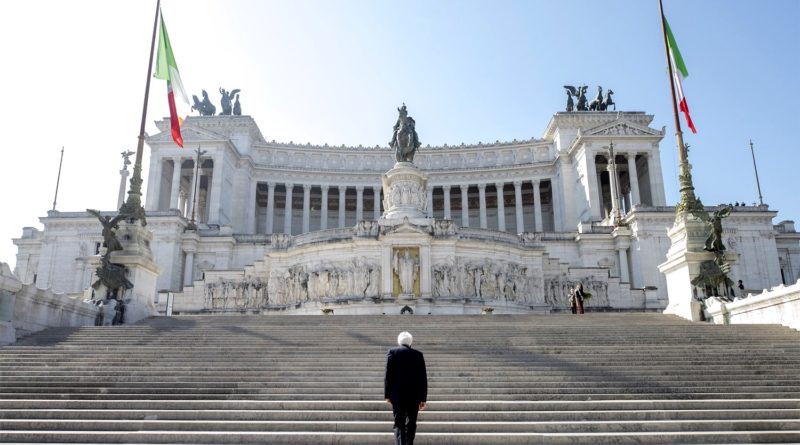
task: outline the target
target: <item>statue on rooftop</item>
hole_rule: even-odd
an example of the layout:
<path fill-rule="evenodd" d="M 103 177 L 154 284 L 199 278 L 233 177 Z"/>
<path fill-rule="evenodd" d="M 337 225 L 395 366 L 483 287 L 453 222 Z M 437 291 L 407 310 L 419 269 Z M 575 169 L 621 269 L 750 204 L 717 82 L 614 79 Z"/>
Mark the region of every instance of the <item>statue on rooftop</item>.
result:
<path fill-rule="evenodd" d="M 234 101 L 233 110 L 233 115 L 240 116 L 241 116 L 241 106 L 239 100 L 239 94 L 236 94 L 235 103 Z"/>
<path fill-rule="evenodd" d="M 191 96 L 193 97 L 194 104 L 191 108 L 193 111 L 196 110 L 200 113 L 201 116 L 212 116 L 216 113 L 216 108 L 209 99 L 208 94 L 205 90 L 202 90 L 203 101 L 200 101 L 196 95 Z"/>
<path fill-rule="evenodd" d="M 413 159 L 416 152 L 420 145 L 415 127 L 415 122 L 413 118 L 408 115 L 405 103 L 403 103 L 402 107 L 397 109 L 399 113 L 397 121 L 393 128 L 393 137 L 389 144 L 395 151 L 396 162 L 408 162 L 413 163 Z"/>
<path fill-rule="evenodd" d="M 600 110 L 603 111 L 608 111 L 609 107 L 613 105 L 614 106 L 614 110 L 616 110 L 616 105 L 613 101 L 611 97 L 614 93 L 612 89 L 607 89 L 605 97 L 603 101 L 602 101 Z"/>
<path fill-rule="evenodd" d="M 224 89 L 220 86 L 219 91 L 222 96 L 221 101 L 221 106 L 222 110 L 219 115 L 232 115 L 232 100 L 240 91 L 240 89 L 235 89 L 229 92 Z"/>
<path fill-rule="evenodd" d="M 588 111 L 587 100 L 585 94 L 588 88 L 589 87 L 585 85 L 577 87 L 569 85 L 564 85 L 564 87 L 572 97 L 573 95 L 577 100 L 574 110 L 577 111 Z M 568 100 L 567 111 L 571 111 L 569 104 L 572 100 Z"/>

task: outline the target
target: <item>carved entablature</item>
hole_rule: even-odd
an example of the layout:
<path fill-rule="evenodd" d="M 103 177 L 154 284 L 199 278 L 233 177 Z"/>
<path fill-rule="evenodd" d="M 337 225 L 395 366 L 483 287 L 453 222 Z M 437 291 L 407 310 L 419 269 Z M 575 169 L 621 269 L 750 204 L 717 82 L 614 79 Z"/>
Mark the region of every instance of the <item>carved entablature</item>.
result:
<path fill-rule="evenodd" d="M 600 130 L 594 133 L 593 135 L 625 136 L 635 136 L 652 135 L 652 133 L 644 131 L 638 128 L 632 126 L 625 123 L 620 123 L 611 127 Z"/>

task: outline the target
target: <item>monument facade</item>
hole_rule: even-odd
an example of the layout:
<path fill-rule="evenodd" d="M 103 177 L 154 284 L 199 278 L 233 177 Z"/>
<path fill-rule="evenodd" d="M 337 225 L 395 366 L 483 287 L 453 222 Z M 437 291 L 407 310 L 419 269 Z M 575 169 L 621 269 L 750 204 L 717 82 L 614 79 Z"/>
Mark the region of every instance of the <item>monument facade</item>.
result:
<path fill-rule="evenodd" d="M 322 308 L 335 308 L 336 313 L 397 313 L 409 305 L 417 313 L 476 313 L 490 305 L 497 313 L 568 310 L 567 291 L 580 281 L 593 296 L 586 304 L 598 310 L 663 310 L 668 304 L 666 280 L 659 270 L 672 243 L 667 230 L 675 220 L 674 208 L 666 204 L 659 146 L 665 131 L 649 127 L 654 117 L 643 112 L 602 111 L 558 112 L 552 117 L 541 137 L 520 141 L 434 146 L 421 145 L 417 131 L 436 122 L 415 122 L 404 104 L 400 109 L 388 147 L 310 145 L 269 141 L 251 116 L 207 115 L 187 118 L 181 130 L 186 144 L 200 147 L 201 157 L 173 145 L 167 120 L 158 123 L 161 132 L 147 139 L 151 152 L 145 205 L 154 261 L 160 271 L 155 287 L 175 294 L 174 312 L 318 312 Z M 96 218 L 85 212 L 50 212 L 41 220 L 45 230 L 26 228 L 15 242 L 19 249 L 15 272 L 22 281 L 64 292 L 79 292 L 91 285 L 102 238 Z M 734 206 L 720 231 L 729 252 L 738 256 L 728 275 L 755 290 L 795 281 L 800 275 L 800 239 L 791 222 L 772 223 L 777 213 L 766 206 Z"/>

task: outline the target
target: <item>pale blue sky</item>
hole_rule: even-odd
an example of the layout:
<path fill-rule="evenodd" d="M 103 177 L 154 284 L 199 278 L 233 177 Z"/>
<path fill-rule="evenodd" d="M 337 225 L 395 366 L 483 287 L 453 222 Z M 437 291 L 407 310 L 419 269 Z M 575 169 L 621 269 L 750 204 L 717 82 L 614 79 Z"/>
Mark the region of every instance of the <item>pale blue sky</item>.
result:
<path fill-rule="evenodd" d="M 162 5 L 177 61 L 189 94 L 199 94 L 204 87 L 218 103 L 218 87 L 240 88 L 243 113 L 252 115 L 268 140 L 355 145 L 386 145 L 401 101 L 407 104 L 424 145 L 458 144 L 541 137 L 550 117 L 565 106 L 564 84 L 588 84 L 592 93 L 598 84 L 614 90 L 619 110 L 654 113 L 653 128 L 668 127 L 661 149 L 668 203 L 677 202 L 677 158 L 657 0 L 561 1 L 261 1 L 163 0 Z M 89 207 L 112 211 L 116 204 L 122 151 L 136 146 L 155 1 L 30 1 L 0 3 L 0 56 L 4 62 L 0 80 L 6 89 L 0 115 L 4 140 L 0 176 L 3 216 L 0 220 L 0 260 L 14 264 L 16 251 L 9 238 L 20 236 L 22 226 L 34 226 L 52 205 L 60 147 L 67 146 L 57 209 L 76 212 Z M 683 86 L 699 133 L 686 135 L 698 194 L 706 204 L 758 200 L 748 141 L 754 139 L 764 201 L 781 212 L 774 221 L 800 218 L 794 173 L 800 163 L 800 145 L 792 135 L 800 126 L 798 75 L 800 68 L 800 1 L 665 0 L 665 9 L 690 73 Z M 153 121 L 168 114 L 164 81 L 152 81 L 147 130 L 155 133 Z"/>

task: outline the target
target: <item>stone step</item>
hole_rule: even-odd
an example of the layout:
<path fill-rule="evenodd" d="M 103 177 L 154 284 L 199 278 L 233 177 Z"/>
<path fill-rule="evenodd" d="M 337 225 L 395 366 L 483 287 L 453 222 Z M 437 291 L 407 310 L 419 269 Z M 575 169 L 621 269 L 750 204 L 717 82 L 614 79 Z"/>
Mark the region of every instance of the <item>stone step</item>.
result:
<path fill-rule="evenodd" d="M 316 392 L 312 393 L 252 394 L 212 394 L 208 393 L 184 394 L 80 394 L 51 392 L 38 394 L 37 393 L 0 393 L 0 399 L 29 399 L 57 397 L 67 400 L 89 400 L 94 401 L 123 399 L 134 400 L 228 400 L 234 398 L 248 400 L 284 400 L 288 398 L 302 401 L 317 400 L 321 397 L 336 401 L 362 401 L 375 400 L 377 394 L 356 394 L 352 392 L 320 394 Z M 683 399 L 748 398 L 754 399 L 771 398 L 780 398 L 793 399 L 800 398 L 800 392 L 770 391 L 772 392 L 708 392 L 702 393 L 680 392 L 641 393 L 625 392 L 615 392 L 587 394 L 580 392 L 570 393 L 566 392 L 502 394 L 502 398 L 509 401 L 542 400 L 557 400 L 578 401 L 596 399 L 604 399 L 633 400 L 650 398 L 657 399 L 671 398 L 679 400 Z M 432 393 L 431 398 L 438 397 L 450 400 L 479 401 L 496 400 L 495 394 L 475 395 L 468 391 L 460 393 L 440 394 Z"/>
<path fill-rule="evenodd" d="M 264 444 L 277 445 L 302 444 L 337 445 L 341 444 L 384 445 L 394 440 L 392 433 L 293 432 L 255 432 L 243 433 L 196 431 L 190 433 L 169 431 L 125 432 L 101 431 L 92 432 L 58 431 L 16 431 L 4 433 L 4 441 L 20 443 L 76 443 L 179 444 Z M 600 444 L 688 444 L 795 443 L 800 441 L 800 429 L 779 431 L 724 431 L 702 432 L 643 432 L 621 433 L 454 433 L 419 433 L 415 441 L 416 445 L 435 445 L 448 444 L 452 445 L 519 444 Z"/>
<path fill-rule="evenodd" d="M 759 410 L 780 409 L 800 409 L 800 397 L 790 398 L 731 398 L 680 399 L 644 399 L 640 398 L 593 400 L 519 400 L 497 399 L 473 401 L 463 400 L 432 400 L 428 403 L 430 411 L 533 411 L 569 411 L 624 410 L 628 411 L 649 410 L 671 411 L 684 409 L 705 410 L 744 409 Z M 138 410 L 157 409 L 184 410 L 324 410 L 328 411 L 351 410 L 386 410 L 386 403 L 382 400 L 371 399 L 356 401 L 324 400 L 315 399 L 301 400 L 292 399 L 272 400 L 178 400 L 139 400 L 125 399 L 97 400 L 35 399 L 0 399 L 0 409 L 51 409 L 55 410 L 74 409 L 134 409 Z"/>
<path fill-rule="evenodd" d="M 456 422 L 452 421 L 429 421 L 423 412 L 418 421 L 418 432 L 445 433 L 578 433 L 682 432 L 800 430 L 800 420 L 794 419 L 705 420 L 646 420 L 626 421 L 622 420 L 606 421 L 517 421 L 513 422 L 491 421 Z M 298 420 L 290 421 L 243 421 L 121 420 L 55 420 L 1 419 L 0 431 L 102 431 L 111 432 L 170 431 L 184 431 L 190 434 L 195 431 L 220 432 L 269 432 L 286 431 L 309 432 L 383 432 L 392 430 L 391 420 L 379 421 L 315 421 Z"/>
<path fill-rule="evenodd" d="M 148 409 L 0 409 L 0 419 L 107 420 L 196 420 L 221 421 L 225 420 L 284 421 L 391 421 L 392 416 L 385 406 L 377 406 L 372 410 L 253 410 L 233 409 L 229 410 L 209 409 L 162 410 Z M 441 411 L 434 403 L 423 413 L 425 421 L 443 421 L 464 422 L 487 421 L 501 422 L 534 421 L 568 422 L 578 421 L 707 420 L 800 419 L 800 409 L 733 409 L 615 410 L 590 410 L 586 411 L 572 410 L 530 411 Z"/>

